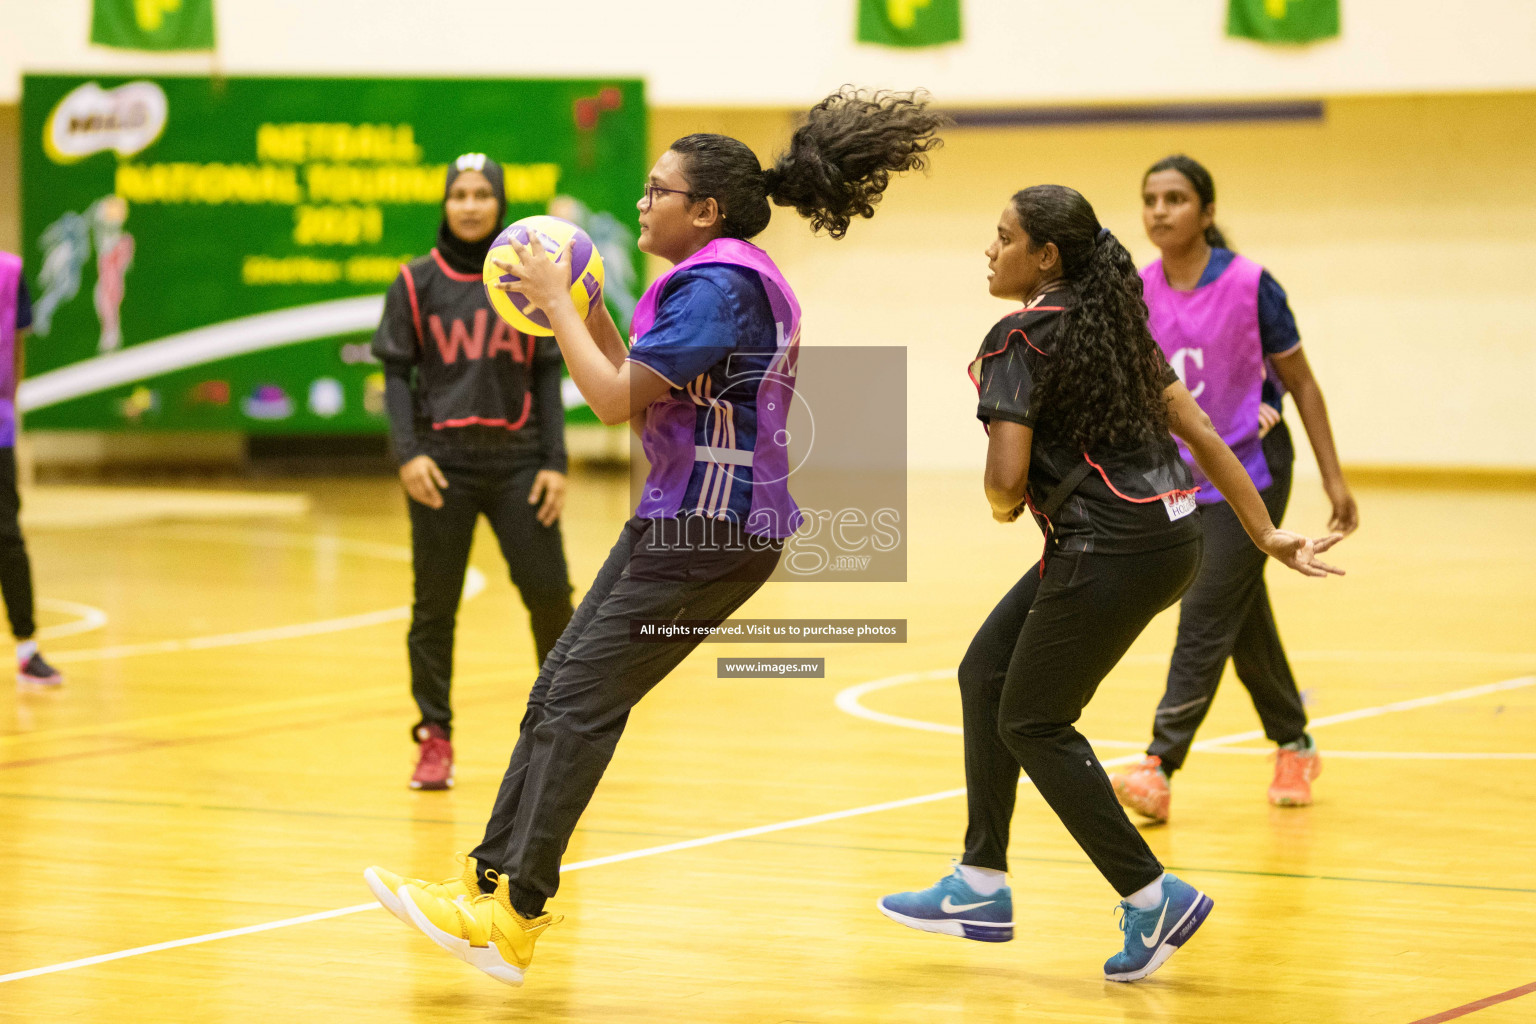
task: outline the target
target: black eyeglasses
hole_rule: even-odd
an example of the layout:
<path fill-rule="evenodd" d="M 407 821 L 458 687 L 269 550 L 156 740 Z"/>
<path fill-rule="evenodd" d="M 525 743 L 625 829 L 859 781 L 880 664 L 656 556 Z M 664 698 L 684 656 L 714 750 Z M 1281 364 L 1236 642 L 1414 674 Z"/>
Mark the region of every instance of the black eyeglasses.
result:
<path fill-rule="evenodd" d="M 644 187 L 644 193 L 643 197 L 646 209 L 650 209 L 653 204 L 656 195 L 664 193 L 679 194 L 691 197 L 693 194 L 690 190 L 664 188 L 653 184 L 647 183 Z"/>

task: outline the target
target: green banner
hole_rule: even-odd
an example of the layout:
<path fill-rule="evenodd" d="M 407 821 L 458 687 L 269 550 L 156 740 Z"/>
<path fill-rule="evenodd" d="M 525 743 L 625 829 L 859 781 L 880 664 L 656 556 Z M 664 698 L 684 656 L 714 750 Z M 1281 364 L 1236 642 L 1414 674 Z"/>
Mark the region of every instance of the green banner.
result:
<path fill-rule="evenodd" d="M 166 51 L 191 50 L 212 50 L 215 46 L 213 0 L 93 0 L 90 41 L 95 44 L 124 49 Z"/>
<path fill-rule="evenodd" d="M 399 266 L 434 245 L 448 161 L 465 152 L 484 152 L 504 164 L 509 219 L 549 212 L 581 224 L 605 260 L 607 303 L 624 329 L 641 289 L 634 206 L 646 174 L 646 111 L 642 83 L 634 80 L 484 80 L 25 76 L 22 103 L 22 252 L 35 313 L 20 401 L 28 428 L 228 430 L 282 434 L 383 432 L 383 377 L 367 346 Z M 596 421 L 583 406 L 575 417 Z"/>
<path fill-rule="evenodd" d="M 1340 34 L 1339 0 L 1229 0 L 1227 31 L 1228 36 L 1247 38 L 1269 43 L 1298 44 L 1336 37 Z"/>
<path fill-rule="evenodd" d="M 857 41 L 895 47 L 926 47 L 956 42 L 962 38 L 960 0 L 859 0 Z"/>

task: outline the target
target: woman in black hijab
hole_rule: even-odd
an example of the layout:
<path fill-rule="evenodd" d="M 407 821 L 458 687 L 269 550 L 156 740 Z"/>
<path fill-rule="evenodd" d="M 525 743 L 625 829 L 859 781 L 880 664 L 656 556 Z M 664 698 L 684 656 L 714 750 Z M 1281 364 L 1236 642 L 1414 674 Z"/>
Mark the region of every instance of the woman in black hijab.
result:
<path fill-rule="evenodd" d="M 389 290 L 371 350 L 384 364 L 390 435 L 410 513 L 415 584 L 411 626 L 407 638 L 413 692 L 422 716 L 412 731 L 421 751 L 410 785 L 416 789 L 448 789 L 453 783 L 450 692 L 455 621 L 477 518 L 484 513 L 496 535 L 513 581 L 528 609 L 539 663 L 555 644 L 572 615 L 571 589 L 558 521 L 565 500 L 566 470 L 560 351 L 552 338 L 535 338 L 516 332 L 492 312 L 482 282 L 483 261 L 506 216 L 503 169 L 483 154 L 465 154 L 449 165 L 437 243 L 430 253 L 407 264 Z"/>

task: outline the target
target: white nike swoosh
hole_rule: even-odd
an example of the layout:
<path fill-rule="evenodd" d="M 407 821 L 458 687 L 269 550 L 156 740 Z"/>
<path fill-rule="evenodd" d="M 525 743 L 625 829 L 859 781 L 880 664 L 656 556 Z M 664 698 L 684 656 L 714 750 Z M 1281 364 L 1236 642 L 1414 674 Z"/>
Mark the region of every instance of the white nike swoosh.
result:
<path fill-rule="evenodd" d="M 1166 915 L 1167 906 L 1169 901 L 1165 900 L 1159 920 L 1153 933 L 1150 938 L 1144 935 L 1140 936 L 1141 940 L 1146 948 L 1152 948 L 1157 945 L 1160 937 Z"/>
<path fill-rule="evenodd" d="M 979 902 L 960 905 L 953 904 L 951 897 L 946 895 L 941 902 L 940 908 L 946 913 L 953 914 L 997 902 L 996 900 L 984 900 Z"/>

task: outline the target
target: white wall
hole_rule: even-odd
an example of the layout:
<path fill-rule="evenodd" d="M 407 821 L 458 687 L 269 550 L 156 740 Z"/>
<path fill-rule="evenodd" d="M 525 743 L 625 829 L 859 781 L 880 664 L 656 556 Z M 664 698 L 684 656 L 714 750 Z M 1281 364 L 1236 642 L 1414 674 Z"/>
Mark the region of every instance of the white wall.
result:
<path fill-rule="evenodd" d="M 1228 98 L 1536 89 L 1536 2 L 1524 0 L 1342 0 L 1342 38 L 1300 49 L 1269 47 L 1223 37 L 1226 0 L 963 0 L 967 37 L 961 45 L 913 53 L 854 44 L 855 0 L 572 0 L 217 0 L 219 57 L 125 53 L 88 45 L 90 0 L 0 0 L 0 104 L 16 103 L 22 71 L 162 71 L 338 75 L 643 76 L 655 105 L 724 106 L 806 105 L 843 82 L 900 87 L 927 86 L 946 105 L 1214 97 Z"/>

